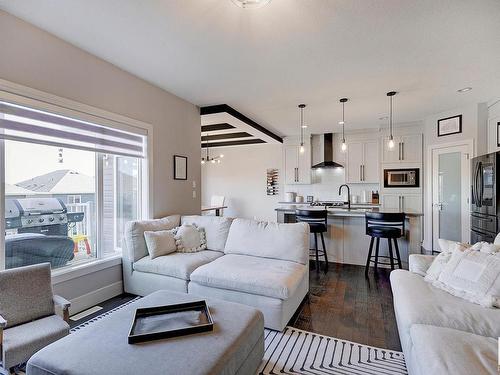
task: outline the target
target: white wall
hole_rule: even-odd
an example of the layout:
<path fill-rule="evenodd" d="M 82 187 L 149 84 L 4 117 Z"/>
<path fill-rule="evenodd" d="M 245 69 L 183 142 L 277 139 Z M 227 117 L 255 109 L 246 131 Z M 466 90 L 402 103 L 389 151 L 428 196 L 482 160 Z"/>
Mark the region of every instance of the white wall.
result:
<path fill-rule="evenodd" d="M 199 187 L 200 175 L 200 122 L 199 109 L 194 105 L 132 75 L 70 44 L 7 13 L 0 11 L 0 78 L 22 85 L 152 124 L 154 128 L 154 155 L 153 186 L 154 196 L 152 202 L 153 212 L 156 217 L 172 213 L 199 213 L 200 205 L 200 191 L 192 199 L 192 180 L 196 181 Z M 98 290 L 116 291 L 121 284 L 121 266 L 119 265 L 55 285 L 55 291 L 70 299 L 76 299 Z M 188 155 L 188 181 L 173 181 L 173 158 L 173 154 Z"/>
<path fill-rule="evenodd" d="M 202 184 L 202 205 L 210 205 L 210 199 L 212 195 L 222 195 L 226 197 L 226 204 L 229 208 L 224 210 L 224 216 L 238 217 L 272 221 L 276 221 L 276 214 L 274 210 L 281 198 L 282 186 L 282 145 L 264 144 L 222 148 L 217 148 L 210 151 L 214 155 L 222 153 L 224 157 L 220 164 L 206 164 L 202 166 L 201 180 Z M 278 168 L 280 175 L 280 195 L 274 196 L 266 196 L 266 171 L 270 168 Z"/>

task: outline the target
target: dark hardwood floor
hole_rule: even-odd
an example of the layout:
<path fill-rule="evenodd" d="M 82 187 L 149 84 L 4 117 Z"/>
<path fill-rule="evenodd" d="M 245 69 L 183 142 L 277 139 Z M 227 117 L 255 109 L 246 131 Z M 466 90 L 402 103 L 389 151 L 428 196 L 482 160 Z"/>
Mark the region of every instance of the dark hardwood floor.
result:
<path fill-rule="evenodd" d="M 320 272 L 310 269 L 310 293 L 296 315 L 292 318 L 291 325 L 297 328 L 364 344 L 400 351 L 401 349 L 393 307 L 392 294 L 389 279 L 390 269 L 380 269 L 377 277 L 370 271 L 368 279 L 365 278 L 363 266 L 330 263 L 328 273 Z"/>
<path fill-rule="evenodd" d="M 370 272 L 368 280 L 364 274 L 364 267 L 360 266 L 330 263 L 327 275 L 322 270 L 319 274 L 311 268 L 310 275 L 310 293 L 292 319 L 290 324 L 297 328 L 364 344 L 395 350 L 401 350 L 393 308 L 392 295 L 389 280 L 389 270 L 381 269 L 377 278 Z M 73 327 L 131 300 L 136 296 L 124 294 L 99 304 L 104 309 L 70 324 Z"/>

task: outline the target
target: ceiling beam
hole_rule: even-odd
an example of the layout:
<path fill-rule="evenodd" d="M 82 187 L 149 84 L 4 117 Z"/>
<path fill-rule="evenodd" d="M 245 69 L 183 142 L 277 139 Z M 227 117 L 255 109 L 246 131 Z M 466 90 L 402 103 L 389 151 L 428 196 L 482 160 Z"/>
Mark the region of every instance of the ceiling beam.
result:
<path fill-rule="evenodd" d="M 217 131 L 221 130 L 234 129 L 235 127 L 227 123 L 221 123 L 217 124 L 205 125 L 201 126 L 201 132 L 206 132 Z"/>
<path fill-rule="evenodd" d="M 226 133 L 213 135 L 203 136 L 201 138 L 202 141 L 211 141 L 229 139 L 239 138 L 243 138 L 254 137 L 250 134 L 245 132 L 238 132 L 236 133 Z"/>
<path fill-rule="evenodd" d="M 248 140 L 241 140 L 222 142 L 212 142 L 207 144 L 207 143 L 202 144 L 202 148 L 206 148 L 208 144 L 210 148 L 220 147 L 233 146 L 245 145 L 266 143 L 266 142 L 260 139 L 250 139 Z"/>

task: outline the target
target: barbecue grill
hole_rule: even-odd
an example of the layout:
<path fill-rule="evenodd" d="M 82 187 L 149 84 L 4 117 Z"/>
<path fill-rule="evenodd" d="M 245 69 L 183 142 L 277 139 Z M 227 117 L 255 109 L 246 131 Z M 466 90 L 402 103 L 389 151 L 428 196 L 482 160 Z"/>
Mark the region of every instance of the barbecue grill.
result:
<path fill-rule="evenodd" d="M 67 208 L 60 198 L 45 197 L 41 198 L 6 199 L 5 219 L 6 229 L 17 229 L 17 233 L 36 233 L 48 235 L 60 235 L 67 236 L 68 232 L 68 223 L 81 222 L 84 218 L 84 212 L 68 213 Z"/>

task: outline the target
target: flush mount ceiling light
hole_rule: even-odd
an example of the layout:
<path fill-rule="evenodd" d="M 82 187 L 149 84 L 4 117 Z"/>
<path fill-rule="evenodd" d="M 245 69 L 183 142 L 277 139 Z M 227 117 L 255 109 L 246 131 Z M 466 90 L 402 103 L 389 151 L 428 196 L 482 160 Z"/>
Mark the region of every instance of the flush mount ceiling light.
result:
<path fill-rule="evenodd" d="M 393 91 L 387 93 L 388 98 L 389 96 L 390 104 L 389 124 L 390 128 L 390 134 L 388 142 L 388 147 L 389 149 L 393 149 L 395 144 L 394 142 L 393 135 L 393 96 L 397 94 L 397 92 Z"/>
<path fill-rule="evenodd" d="M 471 88 L 473 87 L 467 87 L 457 90 L 457 92 L 462 93 L 467 92 L 473 89 Z"/>
<path fill-rule="evenodd" d="M 260 8 L 270 3 L 272 1 L 270 0 L 231 0 L 234 4 L 241 8 L 246 9 L 255 9 Z"/>
<path fill-rule="evenodd" d="M 306 106 L 306 104 L 299 104 L 298 107 L 300 111 L 300 150 L 299 148 L 300 153 L 304 153 L 305 150 L 304 145 L 304 130 L 307 126 L 304 123 L 304 109 Z"/>
<path fill-rule="evenodd" d="M 339 100 L 342 105 L 342 121 L 339 121 L 339 124 L 342 125 L 342 140 L 341 149 L 343 152 L 347 150 L 347 145 L 345 139 L 345 104 L 348 100 L 347 98 L 343 98 Z"/>

